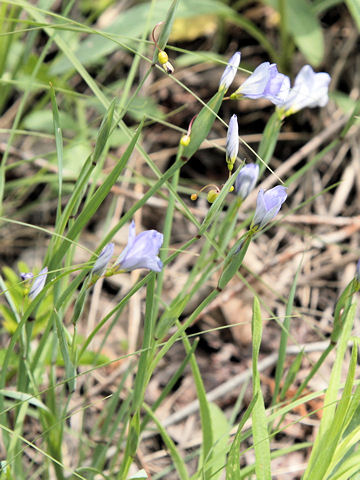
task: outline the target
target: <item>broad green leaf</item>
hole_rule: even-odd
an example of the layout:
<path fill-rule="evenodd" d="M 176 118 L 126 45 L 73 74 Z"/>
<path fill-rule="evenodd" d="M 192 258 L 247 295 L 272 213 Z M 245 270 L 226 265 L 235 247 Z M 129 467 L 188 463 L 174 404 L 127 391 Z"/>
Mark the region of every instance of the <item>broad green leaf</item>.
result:
<path fill-rule="evenodd" d="M 324 55 L 324 40 L 321 25 L 309 0 L 287 0 L 285 3 L 286 7 L 287 27 L 288 32 L 292 36 L 295 43 L 299 49 L 310 63 L 315 66 L 320 64 Z M 265 0 L 269 4 L 276 10 L 278 5 L 278 0 Z"/>
<path fill-rule="evenodd" d="M 49 133 L 54 133 L 53 119 L 53 115 L 51 110 L 36 110 L 30 112 L 25 118 L 23 122 L 23 128 L 33 131 L 37 131 Z M 69 130 L 73 132 L 77 132 L 79 128 L 79 125 L 73 117 L 69 114 L 64 112 L 59 112 L 59 122 L 61 125 L 63 130 Z"/>
<path fill-rule="evenodd" d="M 288 30 L 293 37 L 296 45 L 306 58 L 312 65 L 317 66 L 321 63 L 324 55 L 324 40 L 321 25 L 313 11 L 311 3 L 307 0 L 287 0 L 288 11 L 288 15 L 287 19 L 288 23 Z"/>

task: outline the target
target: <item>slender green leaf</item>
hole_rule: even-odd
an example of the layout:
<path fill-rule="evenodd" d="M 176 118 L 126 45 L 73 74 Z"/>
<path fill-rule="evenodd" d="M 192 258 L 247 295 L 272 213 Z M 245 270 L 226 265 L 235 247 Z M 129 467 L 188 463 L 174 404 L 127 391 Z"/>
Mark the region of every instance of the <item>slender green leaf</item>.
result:
<path fill-rule="evenodd" d="M 134 149 L 140 135 L 142 129 L 143 123 L 141 123 L 133 137 L 128 147 L 118 163 L 107 177 L 101 186 L 97 190 L 77 218 L 69 231 L 65 240 L 63 240 L 60 246 L 51 259 L 51 265 L 58 265 L 63 258 L 70 245 L 70 240 L 74 240 L 84 227 L 87 224 L 106 197 L 117 180 L 122 171 L 125 167 Z"/>
<path fill-rule="evenodd" d="M 54 311 L 56 328 L 61 354 L 64 361 L 65 368 L 66 382 L 70 393 L 75 392 L 76 370 L 70 358 L 68 345 L 65 330 L 65 328 L 57 311 Z"/>
<path fill-rule="evenodd" d="M 224 96 L 224 90 L 217 92 L 207 104 L 201 110 L 194 121 L 191 132 L 190 138 L 190 142 L 188 146 L 184 147 L 183 154 L 184 158 L 188 160 L 194 155 L 202 143 L 208 135 L 214 122 L 223 100 Z"/>
<path fill-rule="evenodd" d="M 242 429 L 252 413 L 254 407 L 257 401 L 258 394 L 253 396 L 253 397 L 248 407 L 243 415 L 241 420 L 238 426 L 237 432 L 231 446 L 227 462 L 226 471 L 226 480 L 241 480 L 240 469 L 240 451 L 241 437 Z"/>
<path fill-rule="evenodd" d="M 360 4 L 358 0 L 345 0 L 345 2 L 356 24 L 359 31 L 360 33 Z"/>
<path fill-rule="evenodd" d="M 259 372 L 257 366 L 262 334 L 262 322 L 259 299 L 254 296 L 252 323 L 253 350 L 252 355 L 253 381 L 253 396 L 257 395 L 257 399 L 252 412 L 252 429 L 254 446 L 256 462 L 255 467 L 256 476 L 257 480 L 271 480 L 270 457 L 270 447 L 268 430 L 264 402 L 261 390 Z"/>
<path fill-rule="evenodd" d="M 61 214 L 62 193 L 63 171 L 63 140 L 58 107 L 57 106 L 55 92 L 51 84 L 50 92 L 52 108 L 53 115 L 53 119 L 54 131 L 56 147 L 58 163 L 58 173 L 57 171 L 58 179 L 58 197 L 57 216 L 57 220 Z"/>

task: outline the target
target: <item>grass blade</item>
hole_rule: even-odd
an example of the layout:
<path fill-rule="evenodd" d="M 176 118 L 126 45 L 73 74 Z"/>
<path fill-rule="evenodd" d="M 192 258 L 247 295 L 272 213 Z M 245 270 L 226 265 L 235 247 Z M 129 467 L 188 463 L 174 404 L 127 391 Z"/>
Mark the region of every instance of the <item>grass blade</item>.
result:
<path fill-rule="evenodd" d="M 259 372 L 257 366 L 262 334 L 262 322 L 259 299 L 254 296 L 253 309 L 252 326 L 253 348 L 252 358 L 253 378 L 253 397 L 257 396 L 252 413 L 252 430 L 256 461 L 255 468 L 256 476 L 257 480 L 271 480 L 270 457 L 270 446 L 267 425 L 264 402 L 261 390 Z"/>

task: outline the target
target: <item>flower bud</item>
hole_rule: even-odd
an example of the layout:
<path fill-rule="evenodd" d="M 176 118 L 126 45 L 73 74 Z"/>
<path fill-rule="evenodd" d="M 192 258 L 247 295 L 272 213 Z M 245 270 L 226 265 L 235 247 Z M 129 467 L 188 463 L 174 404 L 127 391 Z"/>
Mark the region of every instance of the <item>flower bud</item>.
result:
<path fill-rule="evenodd" d="M 207 201 L 210 203 L 214 203 L 219 194 L 220 193 L 213 189 L 209 191 L 207 195 Z"/>
<path fill-rule="evenodd" d="M 168 56 L 166 52 L 161 50 L 158 54 L 158 60 L 161 65 L 163 65 L 167 63 L 168 61 Z"/>
<path fill-rule="evenodd" d="M 241 60 L 241 54 L 240 52 L 236 52 L 230 59 L 227 66 L 226 67 L 220 80 L 219 86 L 219 90 L 223 90 L 226 92 L 228 90 L 232 83 L 234 79 Z"/>
<path fill-rule="evenodd" d="M 187 135 L 183 135 L 180 140 L 180 144 L 185 147 L 189 145 L 190 141 L 191 140 L 190 135 L 186 134 Z"/>
<path fill-rule="evenodd" d="M 259 165 L 251 163 L 244 166 L 240 171 L 235 181 L 235 191 L 238 196 L 243 200 L 249 195 L 254 188 L 256 184 L 258 178 L 259 172 Z"/>
<path fill-rule="evenodd" d="M 227 135 L 226 148 L 226 163 L 227 161 L 229 171 L 233 171 L 232 170 L 237 157 L 239 146 L 239 140 L 237 116 L 234 114 L 231 118 L 229 124 Z"/>

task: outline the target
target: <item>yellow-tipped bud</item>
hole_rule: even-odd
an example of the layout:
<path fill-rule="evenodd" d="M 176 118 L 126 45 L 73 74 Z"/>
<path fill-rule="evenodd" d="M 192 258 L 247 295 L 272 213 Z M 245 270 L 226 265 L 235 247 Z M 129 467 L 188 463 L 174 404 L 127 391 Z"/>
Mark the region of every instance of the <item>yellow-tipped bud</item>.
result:
<path fill-rule="evenodd" d="M 166 52 L 161 50 L 158 54 L 158 60 L 161 65 L 163 65 L 167 63 L 168 61 L 168 56 Z"/>
<path fill-rule="evenodd" d="M 189 145 L 190 141 L 190 136 L 188 135 L 183 135 L 180 140 L 180 144 L 185 147 Z"/>
<path fill-rule="evenodd" d="M 207 201 L 210 203 L 213 203 L 215 201 L 219 194 L 220 193 L 215 190 L 210 190 L 208 193 L 207 197 Z"/>
<path fill-rule="evenodd" d="M 198 196 L 196 193 L 192 193 L 194 194 L 191 194 L 190 199 L 193 201 L 197 200 Z"/>
<path fill-rule="evenodd" d="M 229 191 L 231 192 L 234 191 L 234 186 L 231 186 Z"/>

